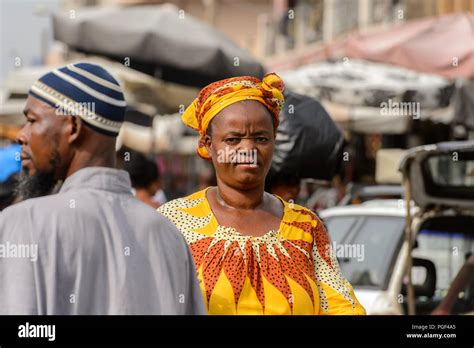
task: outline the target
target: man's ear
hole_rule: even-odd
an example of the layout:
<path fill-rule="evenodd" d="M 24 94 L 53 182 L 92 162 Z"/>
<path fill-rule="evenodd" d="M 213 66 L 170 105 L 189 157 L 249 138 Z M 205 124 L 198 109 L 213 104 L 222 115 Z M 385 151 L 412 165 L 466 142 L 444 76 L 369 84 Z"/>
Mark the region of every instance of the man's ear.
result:
<path fill-rule="evenodd" d="M 80 117 L 76 116 L 70 116 L 69 118 L 68 131 L 68 143 L 71 144 L 77 141 L 81 132 L 83 125 L 82 120 Z"/>

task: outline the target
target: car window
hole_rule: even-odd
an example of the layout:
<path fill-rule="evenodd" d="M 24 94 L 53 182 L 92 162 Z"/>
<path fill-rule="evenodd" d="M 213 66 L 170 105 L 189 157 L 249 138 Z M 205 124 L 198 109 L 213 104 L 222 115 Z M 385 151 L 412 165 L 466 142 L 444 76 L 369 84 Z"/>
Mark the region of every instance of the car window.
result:
<path fill-rule="evenodd" d="M 399 247 L 403 236 L 404 226 L 405 221 L 403 217 L 373 216 L 367 216 L 363 217 L 333 217 L 327 220 L 327 227 L 333 243 L 332 247 L 338 259 L 343 275 L 355 287 L 377 288 L 382 289 L 386 287 L 389 274 L 393 265 L 394 259 L 398 254 Z M 351 218 L 360 220 L 359 223 L 350 225 Z M 346 236 L 350 236 L 347 240 Z"/>
<path fill-rule="evenodd" d="M 455 186 L 474 187 L 474 160 L 463 159 L 453 160 L 452 155 L 446 155 L 442 156 L 435 156 L 428 159 L 427 164 L 435 184 L 441 186 Z"/>
<path fill-rule="evenodd" d="M 341 244 L 346 238 L 352 227 L 359 218 L 352 216 L 341 216 L 339 217 L 335 217 L 324 220 L 326 226 L 331 240 L 336 241 Z"/>
<path fill-rule="evenodd" d="M 436 230 L 422 229 L 417 236 L 418 247 L 413 250 L 413 256 L 430 260 L 435 264 L 437 280 L 436 283 L 436 291 L 435 295 L 444 296 L 451 283 L 466 260 L 466 256 L 474 252 L 474 240 L 471 236 L 461 233 L 450 233 Z"/>
<path fill-rule="evenodd" d="M 456 159 L 454 160 L 452 155 L 433 155 L 424 160 L 422 166 L 422 177 L 424 190 L 414 190 L 414 198 L 415 202 L 424 201 L 423 195 L 428 195 L 430 199 L 431 203 L 452 206 L 453 203 L 445 198 L 450 198 L 456 200 L 462 205 L 473 206 L 474 198 L 474 153 L 455 153 Z"/>

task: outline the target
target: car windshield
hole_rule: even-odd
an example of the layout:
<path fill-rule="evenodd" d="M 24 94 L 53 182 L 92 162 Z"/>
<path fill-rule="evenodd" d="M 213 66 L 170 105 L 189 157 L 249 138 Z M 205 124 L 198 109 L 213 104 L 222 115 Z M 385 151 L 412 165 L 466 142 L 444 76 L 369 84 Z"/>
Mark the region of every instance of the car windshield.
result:
<path fill-rule="evenodd" d="M 454 160 L 452 155 L 445 155 L 443 156 L 439 156 L 428 158 L 427 164 L 434 183 L 439 186 L 451 186 L 474 187 L 474 160 L 470 160 L 462 158 Z"/>
<path fill-rule="evenodd" d="M 355 287 L 383 289 L 387 287 L 390 273 L 402 239 L 405 221 L 403 217 L 383 216 L 335 216 L 324 219 L 332 242 L 333 251 L 337 257 L 344 277 Z"/>
<path fill-rule="evenodd" d="M 474 251 L 474 239 L 472 234 L 458 233 L 453 233 L 431 229 L 422 229 L 417 236 L 418 247 L 413 250 L 413 256 L 430 260 L 435 264 L 436 270 L 436 296 L 444 296 L 452 281 L 466 260 Z"/>
<path fill-rule="evenodd" d="M 463 200 L 466 204 L 474 202 L 474 157 L 473 153 L 464 154 L 455 152 L 453 155 L 439 155 L 428 157 L 424 162 L 422 172 L 424 191 L 435 200 L 431 203 L 438 204 L 453 205 L 443 198 L 449 198 L 459 200 Z"/>

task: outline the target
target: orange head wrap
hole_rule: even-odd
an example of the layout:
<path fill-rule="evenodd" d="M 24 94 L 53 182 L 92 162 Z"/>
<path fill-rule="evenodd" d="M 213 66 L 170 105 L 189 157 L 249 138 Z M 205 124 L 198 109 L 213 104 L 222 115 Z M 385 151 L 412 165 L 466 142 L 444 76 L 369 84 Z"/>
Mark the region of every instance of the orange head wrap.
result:
<path fill-rule="evenodd" d="M 226 107 L 237 102 L 247 100 L 255 100 L 260 102 L 265 105 L 275 119 L 275 129 L 278 125 L 279 121 L 279 114 L 284 102 L 283 92 L 284 90 L 284 84 L 281 78 L 273 72 L 264 76 L 262 81 L 254 77 L 246 76 L 229 78 L 212 83 L 202 89 L 198 96 L 186 110 L 182 116 L 183 122 L 188 126 L 198 131 L 200 135 L 200 139 L 197 151 L 201 158 L 210 159 L 210 155 L 207 150 L 204 144 L 205 135 L 208 127 L 213 118 L 222 110 Z"/>

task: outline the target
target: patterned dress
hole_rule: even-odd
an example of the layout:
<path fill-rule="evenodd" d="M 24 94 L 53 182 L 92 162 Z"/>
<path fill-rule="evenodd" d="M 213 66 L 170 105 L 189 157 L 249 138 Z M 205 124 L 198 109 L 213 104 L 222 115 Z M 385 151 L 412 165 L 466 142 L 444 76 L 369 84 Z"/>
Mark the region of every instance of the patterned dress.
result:
<path fill-rule="evenodd" d="M 177 226 L 186 240 L 192 252 L 204 300 L 209 314 L 346 314 L 353 315 L 366 313 L 355 297 L 352 287 L 347 280 L 343 278 L 334 254 L 330 252 L 330 244 L 327 233 L 323 225 L 314 213 L 303 207 L 282 201 L 284 205 L 284 213 L 279 229 L 270 231 L 259 237 L 242 235 L 236 229 L 219 225 L 211 209 L 206 196 L 208 188 L 189 196 L 171 201 L 157 209 Z"/>

